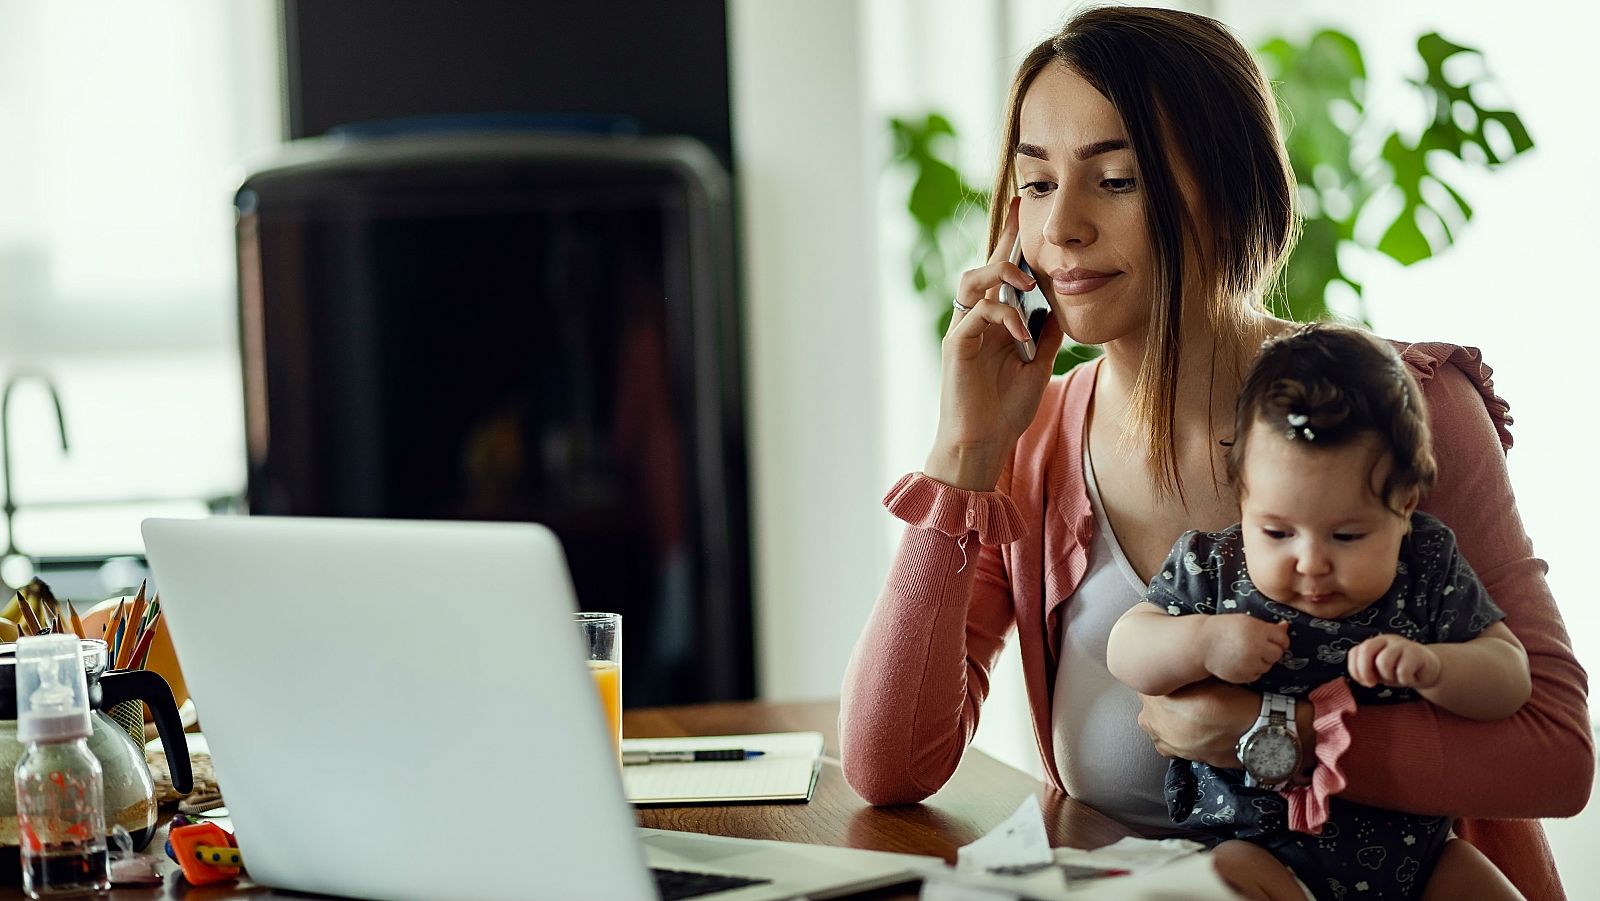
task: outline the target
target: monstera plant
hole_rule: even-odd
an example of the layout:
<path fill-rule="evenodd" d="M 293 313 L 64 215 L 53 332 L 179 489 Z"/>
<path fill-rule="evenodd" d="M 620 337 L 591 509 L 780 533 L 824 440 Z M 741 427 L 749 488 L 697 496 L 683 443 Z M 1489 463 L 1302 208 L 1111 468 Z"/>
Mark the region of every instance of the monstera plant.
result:
<path fill-rule="evenodd" d="M 1449 179 L 1468 165 L 1495 169 L 1534 144 L 1516 111 L 1483 107 L 1473 92 L 1493 81 L 1481 65 L 1477 76 L 1455 83 L 1445 74 L 1446 62 L 1460 54 L 1482 54 L 1429 32 L 1415 43 L 1425 74 L 1409 82 L 1424 98 L 1430 116 L 1423 122 L 1380 121 L 1368 116 L 1364 103 L 1367 74 L 1359 45 L 1348 34 L 1323 29 L 1301 43 L 1275 37 L 1256 51 L 1279 97 L 1290 160 L 1298 182 L 1303 231 L 1278 287 L 1267 299 L 1277 314 L 1303 322 L 1330 317 L 1329 287 L 1345 285 L 1356 301 L 1355 319 L 1368 322 L 1362 286 L 1339 265 L 1341 247 L 1381 254 L 1408 266 L 1446 250 L 1473 216 L 1473 207 Z M 927 302 L 937 335 L 947 330 L 956 276 L 977 259 L 986 227 L 987 192 L 967 184 L 951 160 L 957 134 L 946 117 L 930 112 L 920 119 L 890 119 L 896 145 L 891 165 L 910 171 L 912 183 L 907 205 L 916 229 L 910 261 L 913 287 Z M 1056 360 L 1055 371 L 1062 372 L 1099 350 L 1069 343 Z M 1376 241 L 1364 236 L 1380 229 L 1357 225 L 1365 214 L 1386 220 Z"/>

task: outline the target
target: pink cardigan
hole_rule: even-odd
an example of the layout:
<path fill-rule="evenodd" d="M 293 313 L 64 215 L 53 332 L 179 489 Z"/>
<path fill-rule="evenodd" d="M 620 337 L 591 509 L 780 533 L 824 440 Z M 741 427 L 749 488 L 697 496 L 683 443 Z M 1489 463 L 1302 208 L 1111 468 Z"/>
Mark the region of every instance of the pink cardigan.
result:
<path fill-rule="evenodd" d="M 1049 782 L 1064 791 L 1054 760 L 1051 716 L 1053 681 L 1057 673 L 1062 609 L 1084 576 L 1094 521 L 1081 466 L 1082 428 L 1099 363 L 1091 363 L 1053 380 L 994 492 L 968 492 L 915 473 L 902 479 L 884 500 L 890 511 L 910 524 L 844 677 L 840 729 L 844 773 L 852 787 L 871 804 L 916 803 L 939 789 L 951 775 L 976 728 L 990 672 L 1011 629 L 1016 628 L 1037 743 Z M 1477 350 L 1444 344 L 1396 345 L 1427 396 L 1439 467 L 1438 484 L 1422 507 L 1455 530 L 1459 545 L 1527 649 L 1533 680 L 1532 698 L 1513 718 L 1487 723 L 1466 720 L 1423 703 L 1357 708 L 1339 682 L 1315 693 L 1319 762 L 1316 783 L 1303 801 L 1314 810 L 1332 792 L 1350 800 L 1426 814 L 1459 816 L 1456 832 L 1483 850 L 1531 900 L 1564 897 L 1541 826 L 1532 818 L 1576 815 L 1589 795 L 1595 764 L 1585 673 L 1578 662 L 1516 509 L 1503 454 L 1511 446 L 1509 407 L 1497 396 Z"/>

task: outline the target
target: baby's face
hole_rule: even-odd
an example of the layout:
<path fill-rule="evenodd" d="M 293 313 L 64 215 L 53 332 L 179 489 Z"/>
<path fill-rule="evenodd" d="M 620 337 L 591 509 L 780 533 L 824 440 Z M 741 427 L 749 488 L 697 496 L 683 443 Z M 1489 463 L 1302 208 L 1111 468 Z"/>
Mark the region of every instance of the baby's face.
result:
<path fill-rule="evenodd" d="M 1393 463 L 1389 454 L 1368 441 L 1356 441 L 1334 448 L 1315 448 L 1300 440 L 1285 440 L 1281 428 L 1257 421 L 1249 440 L 1242 475 L 1241 518 L 1247 569 L 1256 587 L 1270 599 L 1321 619 L 1336 619 L 1355 614 L 1383 596 L 1395 579 L 1399 550 L 1417 500 L 1414 494 L 1401 515 L 1387 507 L 1378 494 Z"/>

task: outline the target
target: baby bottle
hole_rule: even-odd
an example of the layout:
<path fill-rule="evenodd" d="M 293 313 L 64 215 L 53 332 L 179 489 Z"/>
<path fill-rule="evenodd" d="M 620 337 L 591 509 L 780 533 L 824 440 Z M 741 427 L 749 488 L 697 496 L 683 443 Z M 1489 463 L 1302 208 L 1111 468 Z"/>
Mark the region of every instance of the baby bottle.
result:
<path fill-rule="evenodd" d="M 16 655 L 17 738 L 26 748 L 14 772 L 24 892 L 33 899 L 93 894 L 110 889 L 108 852 L 105 834 L 102 767 L 85 742 L 91 733 L 90 709 L 79 641 L 74 635 L 63 634 L 19 638 Z"/>

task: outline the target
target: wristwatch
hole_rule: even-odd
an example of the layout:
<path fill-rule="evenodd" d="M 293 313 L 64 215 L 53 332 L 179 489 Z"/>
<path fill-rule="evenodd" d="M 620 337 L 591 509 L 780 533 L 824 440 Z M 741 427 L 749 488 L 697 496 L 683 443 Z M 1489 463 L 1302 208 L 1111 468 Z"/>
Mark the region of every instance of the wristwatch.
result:
<path fill-rule="evenodd" d="M 1295 716 L 1295 701 L 1293 697 L 1271 692 L 1263 692 L 1260 716 L 1238 741 L 1237 753 L 1246 774 L 1245 786 L 1277 792 L 1288 783 L 1300 768 L 1302 753 Z"/>

